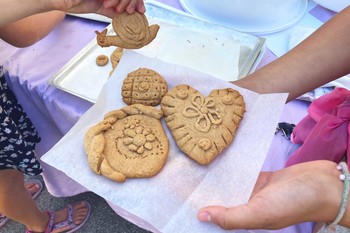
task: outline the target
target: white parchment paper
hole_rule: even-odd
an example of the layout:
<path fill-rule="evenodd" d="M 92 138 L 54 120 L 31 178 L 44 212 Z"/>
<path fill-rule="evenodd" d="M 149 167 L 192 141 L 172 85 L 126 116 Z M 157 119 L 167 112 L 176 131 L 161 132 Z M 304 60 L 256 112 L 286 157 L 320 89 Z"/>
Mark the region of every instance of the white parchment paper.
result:
<path fill-rule="evenodd" d="M 211 224 L 201 223 L 196 218 L 197 210 L 207 205 L 220 205 L 231 206 L 246 203 L 251 193 L 268 151 L 277 124 L 283 109 L 287 94 L 273 94 L 261 95 L 235 86 L 229 83 L 191 69 L 144 56 L 132 51 L 125 51 L 119 66 L 105 85 L 95 105 L 84 114 L 73 128 L 47 153 L 42 157 L 43 161 L 65 173 L 74 180 L 104 198 L 113 205 L 116 212 L 130 221 L 149 230 L 163 232 L 221 232 L 221 229 Z M 86 131 L 93 125 L 101 121 L 107 112 L 126 106 L 121 97 L 121 91 L 122 83 L 127 74 L 141 67 L 151 68 L 161 74 L 166 80 L 170 89 L 179 84 L 185 83 L 196 89 L 206 96 L 214 89 L 218 89 L 230 87 L 239 91 L 244 97 L 246 105 L 246 112 L 233 142 L 220 156 L 207 166 L 200 165 L 190 159 L 179 150 L 164 122 L 163 124 L 170 142 L 170 149 L 167 161 L 161 172 L 154 177 L 145 179 L 128 179 L 123 183 L 117 183 L 94 173 L 89 168 L 83 146 L 83 138 Z"/>

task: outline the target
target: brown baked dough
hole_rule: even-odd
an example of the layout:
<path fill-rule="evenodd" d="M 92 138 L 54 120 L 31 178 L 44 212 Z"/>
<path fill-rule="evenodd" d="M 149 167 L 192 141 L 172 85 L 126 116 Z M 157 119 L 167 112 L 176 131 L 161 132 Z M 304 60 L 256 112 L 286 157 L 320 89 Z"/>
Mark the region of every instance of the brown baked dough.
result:
<path fill-rule="evenodd" d="M 125 103 L 129 105 L 138 103 L 151 106 L 155 106 L 160 104 L 161 100 L 164 96 L 168 90 L 166 81 L 160 74 L 155 71 L 151 69 L 145 68 L 140 68 L 128 74 L 126 78 L 124 79 L 122 89 L 122 96 Z"/>
<path fill-rule="evenodd" d="M 123 54 L 123 48 L 116 48 L 112 53 L 110 57 L 111 62 L 112 64 L 112 68 L 115 69 L 119 63 Z"/>
<path fill-rule="evenodd" d="M 110 58 L 112 65 L 112 69 L 109 75 L 110 76 L 111 76 L 118 65 L 120 61 L 123 54 L 123 50 L 125 49 L 117 47 L 112 53 L 110 57 Z"/>
<path fill-rule="evenodd" d="M 118 182 L 124 182 L 126 178 L 132 178 L 151 177 L 157 174 L 163 167 L 167 158 L 169 147 L 169 143 L 160 120 L 163 115 L 162 111 L 153 107 L 136 104 L 112 111 L 105 115 L 104 120 L 89 129 L 85 135 L 84 140 L 84 146 L 88 159 L 88 163 L 91 169 L 96 173 Z"/>
<path fill-rule="evenodd" d="M 191 158 L 200 164 L 208 164 L 212 161 L 233 141 L 236 132 L 243 117 L 245 110 L 245 104 L 242 95 L 237 91 L 230 88 L 224 89 L 213 90 L 208 97 L 204 97 L 201 93 L 187 85 L 178 85 L 168 92 L 161 101 L 161 108 L 164 114 L 166 123 L 172 134 L 172 135 L 180 149 Z"/>
<path fill-rule="evenodd" d="M 145 46 L 149 44 L 156 36 L 160 27 L 156 24 L 149 26 L 148 21 L 145 15 L 141 13 L 137 12 L 130 14 L 124 12 L 119 14 L 113 18 L 112 23 L 113 28 L 117 36 L 107 36 L 107 28 L 101 32 L 95 31 L 97 35 L 97 43 L 102 47 L 116 46 L 122 48 L 133 49 L 137 49 Z"/>
<path fill-rule="evenodd" d="M 96 60 L 96 64 L 99 66 L 105 66 L 107 63 L 108 65 L 109 59 L 106 55 L 101 54 L 103 55 L 101 55 L 97 56 Z"/>

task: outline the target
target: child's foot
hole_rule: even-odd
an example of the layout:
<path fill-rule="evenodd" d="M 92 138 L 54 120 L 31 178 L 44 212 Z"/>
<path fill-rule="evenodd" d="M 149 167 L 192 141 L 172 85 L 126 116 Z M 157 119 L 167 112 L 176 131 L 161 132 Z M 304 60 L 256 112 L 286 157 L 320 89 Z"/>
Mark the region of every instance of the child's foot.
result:
<path fill-rule="evenodd" d="M 82 227 L 88 219 L 90 214 L 90 210 L 91 208 L 89 203 L 85 201 L 81 201 L 68 206 L 62 210 L 54 212 L 48 211 L 49 217 L 49 222 L 45 232 L 60 233 L 64 232 L 65 233 L 70 233 L 74 232 Z M 34 232 L 28 229 L 27 228 L 26 233 L 32 233 Z"/>
<path fill-rule="evenodd" d="M 55 213 L 55 223 L 52 229 L 52 233 L 67 232 L 65 231 L 71 232 L 75 231 L 82 227 L 83 224 L 88 220 L 90 213 L 90 207 L 89 203 L 85 201 L 81 201 L 81 202 L 76 203 L 60 211 L 56 212 Z"/>

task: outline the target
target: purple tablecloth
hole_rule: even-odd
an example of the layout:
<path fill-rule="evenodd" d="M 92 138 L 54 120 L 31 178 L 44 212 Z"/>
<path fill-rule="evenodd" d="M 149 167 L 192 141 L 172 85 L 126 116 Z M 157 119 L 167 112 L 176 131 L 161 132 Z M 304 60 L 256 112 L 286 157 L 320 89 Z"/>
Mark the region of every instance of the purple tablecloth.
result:
<path fill-rule="evenodd" d="M 95 38 L 95 30 L 101 31 L 108 24 L 91 20 L 67 16 L 63 22 L 48 36 L 33 46 L 22 49 L 15 48 L 0 40 L 0 64 L 3 64 L 8 82 L 31 119 L 42 137 L 42 141 L 37 145 L 37 155 L 40 157 L 59 141 L 62 137 L 93 104 L 87 101 L 60 90 L 48 84 L 48 80 L 66 64 L 70 59 Z M 58 197 L 69 196 L 88 191 L 83 187 L 58 170 L 43 163 L 44 169 L 43 175 L 48 189 L 51 194 Z M 272 144 L 263 169 L 267 171 L 279 169 L 283 166 L 289 151 L 293 150 L 293 146 L 282 136 L 277 134 Z M 294 101 L 286 105 L 281 121 L 296 123 L 305 115 L 308 104 L 300 101 Z M 312 224 L 299 224 L 276 232 L 302 233 L 311 232 Z M 330 18 L 334 13 L 317 6 L 312 13 L 324 21 Z M 276 58 L 268 49 L 258 67 L 263 66 Z M 182 9 L 178 0 L 159 0 L 159 2 L 165 3 L 178 9 Z M 117 213 L 123 216 L 122 211 L 116 206 L 111 206 Z M 134 224 L 144 227 L 140 224 L 135 219 Z"/>

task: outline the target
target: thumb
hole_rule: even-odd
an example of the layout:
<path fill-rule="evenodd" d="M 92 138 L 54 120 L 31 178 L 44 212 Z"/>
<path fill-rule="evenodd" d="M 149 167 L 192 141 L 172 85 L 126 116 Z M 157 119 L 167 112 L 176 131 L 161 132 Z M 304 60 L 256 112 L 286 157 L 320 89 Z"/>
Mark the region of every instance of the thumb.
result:
<path fill-rule="evenodd" d="M 242 205 L 230 208 L 226 208 L 221 206 L 213 206 L 205 207 L 199 210 L 197 216 L 198 220 L 202 222 L 210 222 L 217 225 L 223 229 L 227 230 L 236 229 L 260 229 L 263 225 L 261 216 L 259 217 L 257 213 L 250 209 L 248 205 Z"/>

